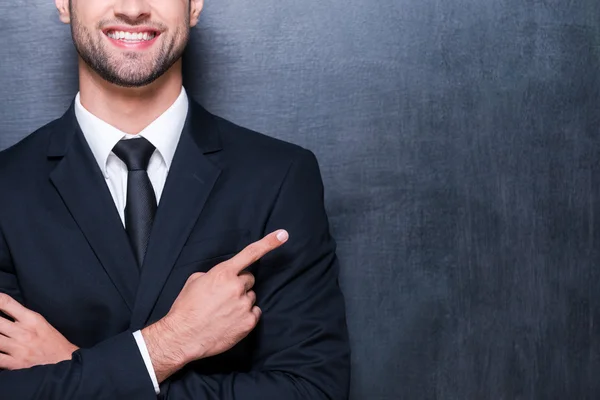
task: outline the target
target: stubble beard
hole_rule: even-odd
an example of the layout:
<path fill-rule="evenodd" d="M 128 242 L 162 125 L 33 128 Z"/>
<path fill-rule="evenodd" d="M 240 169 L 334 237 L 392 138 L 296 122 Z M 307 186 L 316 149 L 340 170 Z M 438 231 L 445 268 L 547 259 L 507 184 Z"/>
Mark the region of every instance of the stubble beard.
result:
<path fill-rule="evenodd" d="M 104 80 L 118 86 L 128 88 L 137 88 L 149 85 L 166 73 L 182 56 L 189 38 L 189 12 L 186 19 L 188 24 L 179 26 L 169 38 L 163 38 L 160 49 L 154 51 L 158 55 L 153 59 L 149 60 L 149 54 L 130 51 L 126 51 L 110 53 L 106 43 L 102 43 L 102 38 L 95 39 L 91 31 L 79 22 L 75 10 L 70 3 L 71 23 L 71 31 L 74 44 L 79 55 L 86 65 Z M 101 32 L 101 22 L 97 28 L 97 32 Z"/>

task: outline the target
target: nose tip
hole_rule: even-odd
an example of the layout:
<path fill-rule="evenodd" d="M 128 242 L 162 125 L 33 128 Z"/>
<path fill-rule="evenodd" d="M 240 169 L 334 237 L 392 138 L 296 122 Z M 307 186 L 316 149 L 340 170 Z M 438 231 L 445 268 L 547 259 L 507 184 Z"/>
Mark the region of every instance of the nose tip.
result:
<path fill-rule="evenodd" d="M 115 3 L 114 10 L 115 16 L 119 17 L 129 22 L 136 22 L 142 19 L 147 18 L 150 14 L 150 9 L 149 4 L 147 0 L 122 0 Z"/>

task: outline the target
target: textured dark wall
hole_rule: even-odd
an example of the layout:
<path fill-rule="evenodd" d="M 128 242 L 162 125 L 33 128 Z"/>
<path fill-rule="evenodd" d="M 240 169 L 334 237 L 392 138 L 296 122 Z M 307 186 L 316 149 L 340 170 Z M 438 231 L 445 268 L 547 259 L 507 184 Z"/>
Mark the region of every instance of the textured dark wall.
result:
<path fill-rule="evenodd" d="M 200 28 L 196 29 L 185 63 L 188 90 L 212 111 L 238 123 L 312 149 L 320 160 L 327 190 L 327 204 L 343 267 L 342 282 L 346 296 L 353 349 L 353 400 L 424 399 L 567 399 L 600 398 L 600 208 L 599 129 L 600 3 L 596 0 L 348 0 L 330 1 L 316 0 L 208 1 Z M 0 0 L 0 147 L 6 147 L 64 111 L 76 91 L 75 59 L 67 29 L 58 23 L 52 0 Z"/>

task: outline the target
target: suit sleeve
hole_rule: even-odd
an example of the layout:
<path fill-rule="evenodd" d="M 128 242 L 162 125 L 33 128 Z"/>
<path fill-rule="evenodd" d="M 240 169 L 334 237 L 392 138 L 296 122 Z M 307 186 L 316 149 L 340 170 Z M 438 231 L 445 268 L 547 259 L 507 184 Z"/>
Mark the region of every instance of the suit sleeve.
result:
<path fill-rule="evenodd" d="M 256 344 L 252 368 L 249 372 L 217 375 L 202 375 L 190 369 L 184 369 L 161 387 L 161 398 L 169 400 L 307 400 L 341 400 L 348 399 L 350 364 L 344 301 L 338 283 L 338 263 L 335 253 L 336 246 L 330 234 L 324 206 L 322 180 L 316 159 L 310 151 L 302 150 L 287 172 L 265 228 L 265 234 L 281 228 L 288 230 L 290 238 L 286 244 L 263 258 L 255 268 L 257 301 L 263 312 L 261 321 L 255 330 Z"/>
<path fill-rule="evenodd" d="M 88 349 L 82 349 L 74 353 L 71 360 L 51 365 L 38 366 L 31 368 L 11 371 L 7 370 L 0 370 L 0 399 L 7 400 L 78 400 L 84 399 L 95 400 L 138 400 L 156 399 L 156 395 L 134 338 L 131 332 L 125 332 Z M 22 303 L 23 298 L 20 292 L 17 279 L 7 244 L 0 228 L 0 292 L 8 294 Z"/>

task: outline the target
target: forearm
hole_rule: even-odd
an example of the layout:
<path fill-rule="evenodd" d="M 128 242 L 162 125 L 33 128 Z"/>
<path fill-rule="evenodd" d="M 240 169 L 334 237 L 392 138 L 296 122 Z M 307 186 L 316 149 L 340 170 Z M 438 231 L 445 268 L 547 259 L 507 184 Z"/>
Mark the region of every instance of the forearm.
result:
<path fill-rule="evenodd" d="M 222 400 L 315 399 L 344 400 L 348 398 L 348 385 L 350 374 L 349 352 L 342 309 L 342 314 L 328 314 L 322 319 L 315 315 L 311 318 L 290 318 L 287 312 L 272 316 L 267 312 L 267 320 L 281 320 L 282 324 L 277 324 L 282 331 L 269 333 L 264 326 L 258 328 L 257 334 L 263 338 L 258 341 L 264 344 L 255 349 L 252 371 L 244 372 L 233 372 L 240 366 L 230 365 L 232 372 L 228 374 L 210 372 L 210 365 L 219 365 L 219 361 L 208 358 L 202 361 L 203 367 L 193 362 L 180 349 L 184 348 L 173 328 L 159 321 L 141 331 L 147 336 L 148 348 L 159 378 L 161 399 L 178 400 Z M 320 292 L 333 298 L 330 302 L 334 310 L 341 305 L 341 298 L 334 287 L 327 285 L 329 289 Z M 315 303 L 307 301 L 306 308 L 299 308 L 300 312 L 317 307 Z M 306 336 L 295 335 L 286 329 L 301 330 Z M 292 337 L 296 338 L 296 342 L 285 340 Z M 326 303 L 317 297 L 316 303 Z M 271 321 L 267 321 L 267 326 L 272 326 Z"/>
<path fill-rule="evenodd" d="M 305 337 L 306 341 L 319 343 L 307 348 L 303 343 L 297 343 L 285 349 L 281 349 L 268 360 L 256 364 L 257 369 L 246 373 L 234 372 L 227 374 L 207 374 L 198 372 L 193 364 L 187 365 L 194 360 L 184 353 L 185 343 L 178 343 L 179 337 L 172 322 L 166 317 L 142 331 L 158 379 L 161 384 L 160 399 L 183 400 L 191 399 L 210 400 L 293 399 L 327 399 L 342 400 L 347 399 L 347 385 L 349 374 L 348 352 L 343 335 L 333 331 L 321 338 L 322 328 L 305 326 L 308 330 L 314 332 L 313 337 Z"/>
<path fill-rule="evenodd" d="M 156 394 L 132 332 L 123 332 L 92 347 L 71 352 L 75 347 L 68 349 L 68 355 L 60 360 L 71 359 L 61 362 L 47 361 L 28 364 L 37 366 L 25 368 L 21 365 L 0 367 L 0 398 L 10 400 L 85 400 L 144 400 L 156 398 Z M 17 302 L 23 304 L 23 298 L 7 242 L 0 226 L 0 294 L 8 295 L 13 303 L 4 301 L 4 308 L 9 306 L 14 309 Z M 4 355 L 16 358 L 15 354 L 0 350 L 0 357 Z M 26 323 L 19 321 L 21 330 L 32 321 Z M 31 337 L 23 342 L 32 346 Z M 14 341 L 18 336 L 10 336 Z M 26 314 L 32 311 L 23 309 Z M 3 325 L 7 329 L 6 319 Z M 47 339 L 49 335 L 40 335 Z M 14 313 L 7 313 L 17 317 Z"/>
<path fill-rule="evenodd" d="M 131 400 L 156 398 L 153 387 L 134 339 L 130 332 L 125 332 L 88 349 L 82 349 L 74 353 L 72 360 L 50 365 L 38 366 L 26 369 L 0 372 L 0 387 L 2 388 L 3 398 L 25 400 L 57 400 L 82 399 Z"/>
<path fill-rule="evenodd" d="M 278 371 L 254 371 L 246 373 L 240 373 L 209 375 L 203 375 L 190 370 L 180 372 L 163 384 L 161 391 L 164 400 L 279 400 L 283 399 L 290 400 L 347 400 L 347 395 L 342 391 L 326 394 L 306 379 L 289 373 Z"/>
<path fill-rule="evenodd" d="M 145 328 L 141 332 L 150 356 L 156 377 L 159 383 L 161 383 L 185 366 L 190 361 L 182 349 L 184 348 L 184 344 L 179 342 L 179 337 L 171 326 L 167 316 L 153 324 Z"/>

